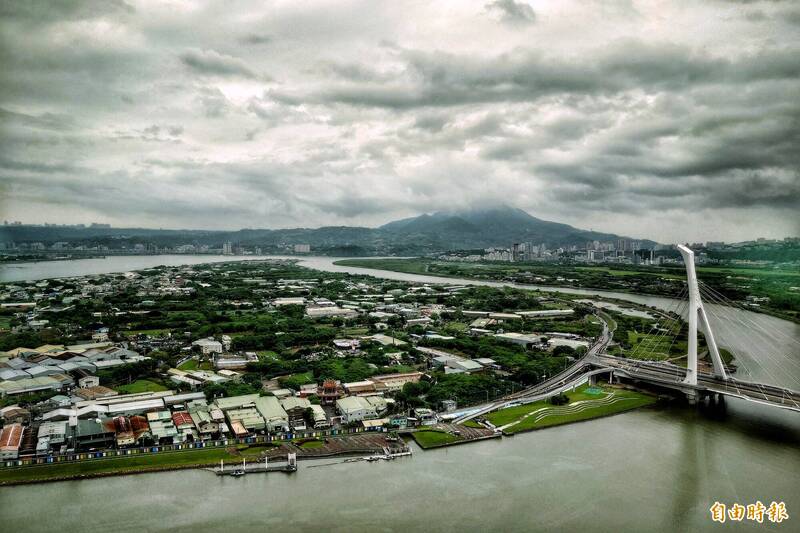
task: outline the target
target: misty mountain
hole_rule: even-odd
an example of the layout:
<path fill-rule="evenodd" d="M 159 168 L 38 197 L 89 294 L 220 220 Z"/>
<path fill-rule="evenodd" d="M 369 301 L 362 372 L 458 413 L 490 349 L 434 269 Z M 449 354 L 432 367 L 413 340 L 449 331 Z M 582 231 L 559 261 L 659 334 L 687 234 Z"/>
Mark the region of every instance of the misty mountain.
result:
<path fill-rule="evenodd" d="M 399 220 L 383 225 L 379 229 L 394 235 L 425 241 L 436 241 L 446 249 L 463 248 L 479 248 L 495 246 L 507 246 L 515 242 L 531 242 L 550 246 L 563 245 L 581 245 L 589 241 L 615 241 L 619 235 L 582 230 L 565 224 L 541 220 L 520 209 L 502 206 L 496 208 L 471 210 L 448 213 L 442 212 Z M 651 240 L 644 243 L 654 244 Z"/>
<path fill-rule="evenodd" d="M 582 245 L 589 241 L 613 241 L 621 237 L 616 235 L 583 230 L 564 224 L 539 219 L 520 209 L 503 206 L 494 208 L 427 214 L 391 222 L 377 228 L 335 226 L 271 230 L 267 229 L 243 229 L 235 231 L 172 230 L 137 228 L 86 228 L 55 226 L 0 226 L 0 242 L 41 242 L 48 245 L 57 242 L 89 246 L 105 245 L 114 250 L 139 244 L 152 244 L 161 248 L 185 244 L 206 245 L 219 249 L 225 241 L 248 247 L 261 247 L 265 252 L 278 250 L 287 245 L 298 244 L 310 244 L 314 250 L 324 253 L 348 255 L 394 254 L 411 254 L 492 247 L 508 247 L 513 243 L 521 242 L 544 243 L 549 247 L 575 245 Z M 643 241 L 644 245 L 655 244 L 651 241 Z"/>

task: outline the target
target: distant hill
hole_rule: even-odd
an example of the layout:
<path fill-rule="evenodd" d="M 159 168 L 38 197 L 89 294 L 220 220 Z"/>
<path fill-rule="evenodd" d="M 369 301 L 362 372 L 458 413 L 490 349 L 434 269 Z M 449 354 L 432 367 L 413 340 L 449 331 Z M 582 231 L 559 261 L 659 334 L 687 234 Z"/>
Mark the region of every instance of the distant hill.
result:
<path fill-rule="evenodd" d="M 539 219 L 522 210 L 505 206 L 495 208 L 433 213 L 391 222 L 377 228 L 335 226 L 273 230 L 265 229 L 244 229 L 235 231 L 169 230 L 138 228 L 84 228 L 49 226 L 0 226 L 0 242 L 41 242 L 47 244 L 60 241 L 89 246 L 104 245 L 114 249 L 150 243 L 160 247 L 171 247 L 184 244 L 207 245 L 219 249 L 225 241 L 249 247 L 261 247 L 266 252 L 273 252 L 287 245 L 304 243 L 311 245 L 313 250 L 324 253 L 348 255 L 395 254 L 416 254 L 451 250 L 493 247 L 509 247 L 512 243 L 529 242 L 550 246 L 584 245 L 588 241 L 614 241 L 620 237 L 616 235 L 583 230 L 564 224 Z M 642 241 L 644 246 L 653 245 L 654 241 Z"/>
<path fill-rule="evenodd" d="M 582 230 L 565 224 L 541 220 L 520 209 L 502 206 L 496 208 L 461 211 L 448 213 L 442 212 L 395 221 L 384 225 L 378 228 L 395 235 L 426 240 L 435 240 L 447 248 L 479 248 L 495 246 L 508 246 L 515 242 L 531 242 L 550 246 L 563 245 L 580 245 L 590 241 L 615 241 L 619 235 Z M 643 241 L 644 244 L 656 244 L 651 241 Z"/>

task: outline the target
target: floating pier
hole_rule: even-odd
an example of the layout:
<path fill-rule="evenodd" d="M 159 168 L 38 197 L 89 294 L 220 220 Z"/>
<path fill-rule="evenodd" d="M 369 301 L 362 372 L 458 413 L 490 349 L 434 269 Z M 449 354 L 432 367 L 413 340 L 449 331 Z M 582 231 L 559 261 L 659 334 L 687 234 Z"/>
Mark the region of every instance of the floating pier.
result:
<path fill-rule="evenodd" d="M 270 465 L 266 456 L 263 461 L 259 461 L 248 463 L 244 457 L 242 462 L 225 465 L 223 460 L 220 460 L 220 466 L 214 469 L 215 474 L 219 476 L 227 476 L 238 477 L 253 473 L 283 472 L 290 473 L 297 471 L 296 453 L 289 453 L 285 464 L 274 465 Z"/>

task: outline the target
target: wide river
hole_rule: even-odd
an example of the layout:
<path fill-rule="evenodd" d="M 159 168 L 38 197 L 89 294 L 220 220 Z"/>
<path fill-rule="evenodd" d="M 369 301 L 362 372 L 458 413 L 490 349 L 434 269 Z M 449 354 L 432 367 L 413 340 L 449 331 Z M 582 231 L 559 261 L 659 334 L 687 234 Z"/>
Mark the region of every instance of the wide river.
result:
<path fill-rule="evenodd" d="M 220 478 L 203 471 L 184 471 L 0 488 L 0 523 L 3 531 L 342 531 L 471 531 L 475 530 L 642 531 L 698 531 L 722 529 L 711 521 L 708 509 L 716 500 L 727 504 L 784 501 L 791 519 L 781 525 L 725 522 L 725 530 L 800 530 L 800 414 L 729 399 L 724 415 L 686 407 L 649 408 L 621 415 L 494 440 L 427 452 L 416 450 L 413 458 L 390 462 L 341 464 L 310 468 L 306 462 L 296 474 L 251 475 L 244 478 Z M 763 315 L 712 306 L 712 326 L 722 345 L 736 352 L 740 377 L 800 389 L 800 325 Z M 192 264 L 233 259 L 213 256 L 144 256 L 19 264 L 0 268 L 0 282 L 128 271 L 159 265 Z M 332 257 L 305 257 L 300 264 L 321 270 L 368 274 L 393 279 L 431 283 L 494 284 L 335 266 Z M 591 290 L 560 288 L 564 292 L 620 298 L 670 310 L 676 303 L 670 299 Z"/>

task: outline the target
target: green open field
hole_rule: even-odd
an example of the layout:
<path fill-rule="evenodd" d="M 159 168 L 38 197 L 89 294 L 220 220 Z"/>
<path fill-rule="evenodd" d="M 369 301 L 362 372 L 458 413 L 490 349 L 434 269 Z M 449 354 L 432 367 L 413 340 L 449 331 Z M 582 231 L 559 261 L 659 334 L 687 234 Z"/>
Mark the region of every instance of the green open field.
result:
<path fill-rule="evenodd" d="M 156 329 L 134 330 L 130 330 L 123 333 L 128 337 L 132 337 L 140 334 L 144 335 L 148 335 L 158 337 L 163 336 L 171 332 L 171 330 L 162 328 L 163 329 Z"/>
<path fill-rule="evenodd" d="M 682 276 L 677 274 L 657 271 L 627 270 L 616 269 L 608 267 L 596 266 L 590 266 L 586 267 L 576 267 L 574 270 L 592 272 L 601 272 L 618 277 L 641 276 L 650 276 L 669 279 L 684 279 L 685 275 Z"/>
<path fill-rule="evenodd" d="M 412 432 L 412 437 L 418 445 L 424 449 L 462 441 L 463 437 L 456 436 L 441 430 L 428 429 Z"/>
<path fill-rule="evenodd" d="M 314 440 L 307 440 L 298 445 L 300 447 L 306 449 L 311 449 L 323 447 L 325 445 L 325 441 L 320 439 Z"/>
<path fill-rule="evenodd" d="M 348 266 L 405 272 L 419 274 L 427 274 L 428 270 L 427 266 L 428 262 L 424 260 L 392 259 L 348 259 L 346 260 L 336 261 L 335 264 Z"/>
<path fill-rule="evenodd" d="M 179 370 L 189 371 L 196 370 L 213 370 L 213 364 L 209 361 L 199 361 L 195 359 L 189 359 L 178 366 Z"/>
<path fill-rule="evenodd" d="M 488 414 L 485 418 L 498 427 L 517 422 L 503 430 L 507 433 L 512 433 L 580 421 L 622 412 L 654 403 L 656 398 L 647 394 L 605 386 L 601 394 L 593 394 L 588 385 L 583 385 L 574 391 L 566 393 L 570 400 L 568 406 L 573 405 L 577 402 L 588 401 L 584 406 L 584 410 L 577 412 L 558 414 L 565 406 L 555 407 L 546 400 L 504 409 Z M 604 403 L 598 402 L 596 406 L 590 404 L 599 400 L 607 400 L 611 398 L 617 399 L 616 403 Z M 535 415 L 544 415 L 548 410 L 550 415 L 537 420 Z"/>
<path fill-rule="evenodd" d="M 652 334 L 645 334 L 627 330 L 628 342 L 633 348 L 625 354 L 628 357 L 636 359 L 653 360 L 665 360 L 670 358 L 670 351 L 672 347 L 676 347 L 676 343 L 673 343 L 673 336 L 668 334 L 663 336 Z"/>
<path fill-rule="evenodd" d="M 115 387 L 115 389 L 121 394 L 130 394 L 146 392 L 158 392 L 167 390 L 167 388 L 160 384 L 146 379 L 140 379 L 128 384 Z"/>
<path fill-rule="evenodd" d="M 15 468 L 0 468 L 0 483 L 40 480 L 46 480 L 87 475 L 108 474 L 114 473 L 155 471 L 171 467 L 186 467 L 215 464 L 221 459 L 226 460 L 236 460 L 239 455 L 233 455 L 223 448 L 207 449 L 167 452 L 152 454 L 140 454 L 123 457 L 115 457 L 56 464 L 30 466 Z"/>

